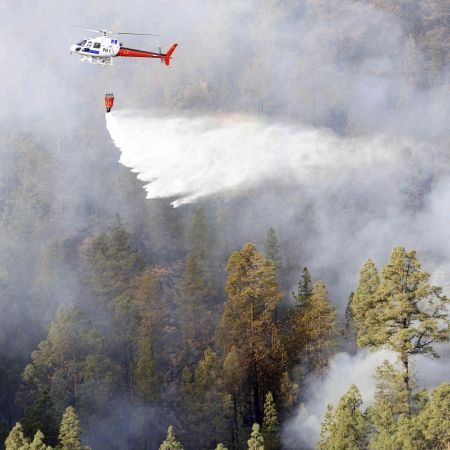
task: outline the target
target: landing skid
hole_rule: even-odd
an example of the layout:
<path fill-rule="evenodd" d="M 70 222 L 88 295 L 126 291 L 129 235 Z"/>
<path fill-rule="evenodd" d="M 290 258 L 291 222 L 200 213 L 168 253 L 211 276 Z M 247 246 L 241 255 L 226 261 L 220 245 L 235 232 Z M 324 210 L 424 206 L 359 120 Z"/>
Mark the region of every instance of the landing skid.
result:
<path fill-rule="evenodd" d="M 111 66 L 113 65 L 113 61 L 112 57 L 101 57 L 95 56 L 85 55 L 81 57 L 81 61 L 84 62 L 92 64 L 98 64 L 102 66 L 106 66 L 107 65 Z"/>

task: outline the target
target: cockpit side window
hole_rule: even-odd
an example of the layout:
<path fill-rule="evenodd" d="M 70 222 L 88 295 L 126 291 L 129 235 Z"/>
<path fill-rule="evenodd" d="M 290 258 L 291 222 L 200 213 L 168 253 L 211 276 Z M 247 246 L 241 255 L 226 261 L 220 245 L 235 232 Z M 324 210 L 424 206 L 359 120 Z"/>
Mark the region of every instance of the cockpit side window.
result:
<path fill-rule="evenodd" d="M 90 48 L 92 45 L 92 41 L 88 41 L 86 45 L 87 48 Z"/>
<path fill-rule="evenodd" d="M 93 48 L 97 49 L 101 47 L 101 44 L 97 42 L 95 43 L 94 44 Z"/>
<path fill-rule="evenodd" d="M 87 41 L 85 40 L 82 41 L 76 44 L 79 46 L 84 46 L 85 45 Z"/>

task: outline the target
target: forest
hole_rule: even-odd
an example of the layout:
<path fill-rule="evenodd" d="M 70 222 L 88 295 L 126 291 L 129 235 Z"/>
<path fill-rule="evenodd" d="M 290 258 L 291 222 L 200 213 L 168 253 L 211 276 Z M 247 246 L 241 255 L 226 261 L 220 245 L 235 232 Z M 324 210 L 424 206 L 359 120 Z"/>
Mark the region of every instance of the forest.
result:
<path fill-rule="evenodd" d="M 295 186 L 288 180 L 264 181 L 247 189 L 228 191 L 174 207 L 175 198 L 148 198 L 137 176 L 116 162 L 119 154 L 106 130 L 101 108 L 92 105 L 92 95 L 102 81 L 93 71 L 71 74 L 65 67 L 58 82 L 54 54 L 42 61 L 34 79 L 20 57 L 0 73 L 4 85 L 0 117 L 0 447 L 9 450 L 93 449 L 164 450 L 310 450 L 419 450 L 450 449 L 449 269 L 448 198 L 449 137 L 448 129 L 450 14 L 446 0 L 349 0 L 344 2 L 316 0 L 271 0 L 250 11 L 231 2 L 235 11 L 228 16 L 228 2 L 204 2 L 233 29 L 247 24 L 238 54 L 248 51 L 248 57 L 223 69 L 236 43 L 217 62 L 218 68 L 206 61 L 191 69 L 181 55 L 182 73 L 174 72 L 142 73 L 142 65 L 124 70 L 118 89 L 130 88 L 128 108 L 152 108 L 179 113 L 232 113 L 264 116 L 267 121 L 287 121 L 330 130 L 345 139 L 370 137 L 379 132 L 415 141 L 401 150 L 406 159 L 400 171 L 378 174 L 363 182 L 355 169 L 345 180 L 333 172 L 323 184 Z M 322 412 L 316 428 L 297 428 L 316 390 L 333 380 L 339 391 L 348 380 L 334 379 L 335 357 L 345 353 L 351 357 L 376 353 L 384 356 L 370 374 L 365 373 Z M 267 65 L 264 45 L 276 29 L 276 43 L 283 43 L 307 22 L 311 48 L 287 49 L 289 60 L 280 59 L 281 70 L 291 65 L 286 77 Z M 20 1 L 13 13 L 24 11 L 23 20 L 37 19 L 37 31 L 56 23 L 66 12 L 53 1 Z M 349 93 L 361 79 L 381 95 L 356 94 L 353 102 Z M 109 20 L 118 4 L 107 13 L 101 0 L 93 2 L 93 8 Z M 35 83 L 43 94 L 40 104 L 25 92 Z M 375 379 L 372 400 L 367 402 L 365 377 Z M 13 25 L 5 25 L 5 31 L 12 44 Z M 81 89 L 69 94 L 66 83 Z M 218 44 L 214 35 L 204 48 Z M 193 57 L 203 61 L 202 48 Z M 194 16 L 202 6 L 195 0 Z M 142 85 L 153 87 L 142 94 Z M 312 70 L 325 65 L 324 72 Z"/>

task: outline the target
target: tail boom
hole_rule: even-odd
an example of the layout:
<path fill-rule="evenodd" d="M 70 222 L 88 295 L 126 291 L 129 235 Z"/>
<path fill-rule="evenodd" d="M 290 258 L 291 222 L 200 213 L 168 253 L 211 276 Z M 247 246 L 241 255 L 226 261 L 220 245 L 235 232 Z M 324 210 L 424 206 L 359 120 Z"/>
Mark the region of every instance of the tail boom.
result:
<path fill-rule="evenodd" d="M 171 48 L 165 54 L 163 53 L 150 52 L 141 50 L 122 47 L 119 50 L 117 56 L 122 57 L 131 57 L 152 58 L 156 58 L 162 60 L 168 67 L 170 64 L 171 56 L 175 50 L 178 44 L 173 44 Z"/>

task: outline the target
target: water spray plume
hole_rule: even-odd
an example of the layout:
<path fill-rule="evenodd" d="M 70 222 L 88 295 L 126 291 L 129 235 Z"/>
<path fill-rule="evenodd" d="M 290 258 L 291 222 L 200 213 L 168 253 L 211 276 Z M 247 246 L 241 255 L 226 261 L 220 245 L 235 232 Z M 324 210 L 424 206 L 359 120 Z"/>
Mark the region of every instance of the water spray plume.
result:
<path fill-rule="evenodd" d="M 269 124 L 252 117 L 156 117 L 138 113 L 116 113 L 107 117 L 107 127 L 114 142 L 121 152 L 120 163 L 137 173 L 139 179 L 146 182 L 147 198 L 169 197 L 175 199 L 174 206 L 195 201 L 200 198 L 227 191 L 257 186 L 260 182 L 296 183 L 302 185 L 324 183 L 335 177 L 354 176 L 368 172 L 394 170 L 401 159 L 404 143 L 392 143 L 382 137 L 374 139 L 343 139 L 329 131 L 282 124 Z"/>

